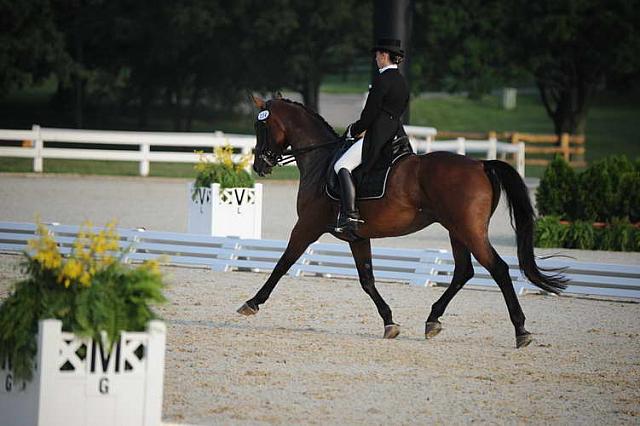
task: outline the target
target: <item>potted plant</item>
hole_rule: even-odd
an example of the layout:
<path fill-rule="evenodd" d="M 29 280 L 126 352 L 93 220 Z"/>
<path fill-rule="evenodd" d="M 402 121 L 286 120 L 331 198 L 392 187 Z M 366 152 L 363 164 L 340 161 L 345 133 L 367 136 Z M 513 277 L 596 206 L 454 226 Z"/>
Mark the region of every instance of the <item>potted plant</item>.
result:
<path fill-rule="evenodd" d="M 104 230 L 95 233 L 88 224 L 82 228 L 74 242 L 57 242 L 45 226 L 38 224 L 37 233 L 39 238 L 30 242 L 23 265 L 27 277 L 14 284 L 10 294 L 0 305 L 0 410 L 2 425 L 45 424 L 81 425 L 97 423 L 114 425 L 137 424 L 160 424 L 164 365 L 165 328 L 151 309 L 151 304 L 164 302 L 162 276 L 155 261 L 149 261 L 135 267 L 123 263 L 128 247 L 122 247 L 114 224 L 108 224 Z"/>
<path fill-rule="evenodd" d="M 215 147 L 213 158 L 200 152 L 200 161 L 195 165 L 196 175 L 196 180 L 188 185 L 188 232 L 219 236 L 234 236 L 244 238 L 261 238 L 262 194 L 262 185 L 254 182 L 253 178 L 247 170 L 250 159 L 247 155 L 237 162 L 233 162 L 233 148 L 229 145 L 222 147 Z"/>

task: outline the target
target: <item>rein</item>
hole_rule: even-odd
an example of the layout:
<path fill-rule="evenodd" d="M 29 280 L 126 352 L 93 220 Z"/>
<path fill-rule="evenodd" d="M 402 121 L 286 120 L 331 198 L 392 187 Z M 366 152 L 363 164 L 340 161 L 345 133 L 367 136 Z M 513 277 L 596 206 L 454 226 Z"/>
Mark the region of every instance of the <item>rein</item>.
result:
<path fill-rule="evenodd" d="M 312 151 L 317 149 L 334 145 L 341 139 L 339 137 L 338 139 L 320 144 L 293 150 L 289 148 L 279 155 L 274 164 L 282 166 L 290 163 L 296 161 L 295 156 L 301 154 Z"/>

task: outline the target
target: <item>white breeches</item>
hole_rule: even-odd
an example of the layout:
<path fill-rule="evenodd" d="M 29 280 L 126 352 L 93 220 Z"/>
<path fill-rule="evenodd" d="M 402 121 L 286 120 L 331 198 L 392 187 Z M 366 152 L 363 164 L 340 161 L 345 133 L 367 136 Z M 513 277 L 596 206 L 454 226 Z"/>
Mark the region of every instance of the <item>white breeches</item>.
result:
<path fill-rule="evenodd" d="M 362 163 L 362 154 L 363 138 L 353 144 L 337 161 L 334 166 L 334 170 L 337 175 L 340 169 L 345 168 L 351 172 L 358 166 Z"/>

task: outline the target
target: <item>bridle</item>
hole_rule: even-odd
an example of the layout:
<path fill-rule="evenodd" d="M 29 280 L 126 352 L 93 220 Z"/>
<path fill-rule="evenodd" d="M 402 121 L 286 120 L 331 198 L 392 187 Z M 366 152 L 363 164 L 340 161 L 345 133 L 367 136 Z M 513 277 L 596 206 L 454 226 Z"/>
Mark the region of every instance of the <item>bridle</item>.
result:
<path fill-rule="evenodd" d="M 256 120 L 255 125 L 257 141 L 262 141 L 260 150 L 255 153 L 255 157 L 262 159 L 269 167 L 282 166 L 290 163 L 296 161 L 295 156 L 321 148 L 328 147 L 337 144 L 341 138 L 336 138 L 330 141 L 297 149 L 290 148 L 283 150 L 279 153 L 273 151 L 270 147 L 270 133 L 266 122 L 269 116 L 268 109 L 263 109 L 257 117 L 261 117 L 265 111 L 268 113 L 264 115 L 265 118 Z"/>

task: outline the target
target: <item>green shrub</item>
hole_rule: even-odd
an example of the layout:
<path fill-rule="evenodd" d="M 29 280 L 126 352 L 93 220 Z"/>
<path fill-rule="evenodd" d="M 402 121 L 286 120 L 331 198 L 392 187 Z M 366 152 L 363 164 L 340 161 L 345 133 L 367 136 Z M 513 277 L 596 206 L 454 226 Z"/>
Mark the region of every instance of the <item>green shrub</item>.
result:
<path fill-rule="evenodd" d="M 535 226 L 535 246 L 545 248 L 559 248 L 564 246 L 564 242 L 568 231 L 568 227 L 559 223 L 560 218 L 557 216 L 545 216 L 538 219 Z"/>
<path fill-rule="evenodd" d="M 594 249 L 596 246 L 596 230 L 591 222 L 583 221 L 576 221 L 568 225 L 564 225 L 568 228 L 566 232 L 562 247 L 567 248 L 587 250 Z"/>
<path fill-rule="evenodd" d="M 588 221 L 577 221 L 570 224 L 561 224 L 558 216 L 547 216 L 538 219 L 536 223 L 535 246 L 542 248 L 563 248 L 589 250 L 628 251 L 640 251 L 640 228 L 634 227 L 627 219 L 616 220 L 611 224 L 603 228 L 596 228 Z"/>
<path fill-rule="evenodd" d="M 633 172 L 625 173 L 621 176 L 619 186 L 619 192 L 620 212 L 619 217 L 628 217 L 631 222 L 635 223 L 640 221 L 640 171 L 635 171 Z"/>
<path fill-rule="evenodd" d="M 536 202 L 538 213 L 543 216 L 550 215 L 554 215 L 564 219 L 570 219 L 574 217 L 575 209 L 575 200 L 574 195 L 577 182 L 575 172 L 565 160 L 561 156 L 557 156 L 546 169 L 536 193 Z"/>
<path fill-rule="evenodd" d="M 601 250 L 622 251 L 636 251 L 636 241 L 638 230 L 632 226 L 626 218 L 621 220 L 615 220 L 607 227 L 602 232 L 597 248 Z"/>
<path fill-rule="evenodd" d="M 626 217 L 623 200 L 628 196 L 620 190 L 624 174 L 634 174 L 635 170 L 634 164 L 625 156 L 612 156 L 596 162 L 578 176 L 576 198 L 577 204 L 575 218 L 583 220 L 610 222 L 614 218 Z"/>

